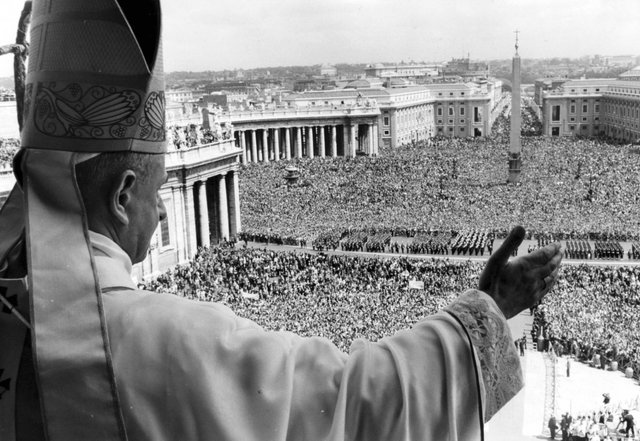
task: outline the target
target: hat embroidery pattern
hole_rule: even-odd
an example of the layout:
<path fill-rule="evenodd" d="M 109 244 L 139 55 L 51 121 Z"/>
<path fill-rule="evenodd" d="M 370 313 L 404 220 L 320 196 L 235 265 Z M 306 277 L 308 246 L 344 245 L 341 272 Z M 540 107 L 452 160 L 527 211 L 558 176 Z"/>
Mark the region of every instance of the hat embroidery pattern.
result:
<path fill-rule="evenodd" d="M 23 113 L 25 116 L 29 114 L 30 109 L 32 101 L 33 85 L 33 83 L 28 83 L 26 86 L 25 90 L 24 99 L 23 109 Z"/>
<path fill-rule="evenodd" d="M 165 101 L 164 92 L 151 92 L 148 97 L 144 109 L 145 117 L 141 121 L 142 127 L 147 127 L 147 122 L 154 129 L 162 131 L 164 134 L 165 116 Z"/>
<path fill-rule="evenodd" d="M 43 134 L 56 137 L 70 137 L 88 139 L 118 139 L 129 138 L 153 141 L 161 141 L 165 140 L 164 123 L 164 93 L 151 92 L 144 106 L 144 117 L 137 117 L 141 101 L 140 93 L 134 90 L 72 83 L 60 88 L 55 82 L 44 85 L 40 83 L 37 88 L 34 113 L 35 126 Z"/>

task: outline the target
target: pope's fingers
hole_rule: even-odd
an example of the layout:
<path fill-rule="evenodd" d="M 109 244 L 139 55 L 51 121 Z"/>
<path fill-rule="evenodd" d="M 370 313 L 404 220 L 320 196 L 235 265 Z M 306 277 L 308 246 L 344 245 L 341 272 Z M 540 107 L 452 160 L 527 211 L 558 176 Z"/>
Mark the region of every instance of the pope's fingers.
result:
<path fill-rule="evenodd" d="M 543 279 L 558 269 L 562 260 L 562 256 L 560 253 L 555 255 L 548 261 L 540 266 L 531 270 L 532 276 Z"/>
<path fill-rule="evenodd" d="M 519 226 L 515 226 L 510 232 L 505 240 L 489 259 L 488 263 L 495 264 L 498 266 L 502 266 L 520 245 L 524 239 L 525 235 L 525 231 L 523 227 Z"/>
<path fill-rule="evenodd" d="M 553 287 L 555 283 L 557 280 L 560 267 L 557 267 L 553 272 L 542 279 L 543 283 L 543 287 L 542 287 L 540 299 L 546 295 Z"/>
<path fill-rule="evenodd" d="M 543 265 L 557 256 L 562 256 L 560 243 L 556 242 L 534 251 L 527 256 L 529 261 L 535 264 Z"/>

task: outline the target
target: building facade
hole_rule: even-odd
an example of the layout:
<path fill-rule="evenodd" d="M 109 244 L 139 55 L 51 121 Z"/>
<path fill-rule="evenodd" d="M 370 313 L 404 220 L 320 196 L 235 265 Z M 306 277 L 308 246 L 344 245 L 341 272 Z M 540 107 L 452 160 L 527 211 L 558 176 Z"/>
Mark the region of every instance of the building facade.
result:
<path fill-rule="evenodd" d="M 354 157 L 359 154 L 374 156 L 378 154 L 379 147 L 378 108 L 361 104 L 351 105 L 317 105 L 306 107 L 296 107 L 225 112 L 216 116 L 218 123 L 231 123 L 234 128 L 236 145 L 243 153 L 243 162 L 267 162 L 296 158 L 333 157 L 341 156 Z"/>
<path fill-rule="evenodd" d="M 550 136 L 593 136 L 599 134 L 603 131 L 602 110 L 602 95 L 612 80 L 570 80 L 563 83 L 560 87 L 542 93 L 543 97 L 541 107 L 543 119 L 543 133 Z"/>
<path fill-rule="evenodd" d="M 490 133 L 492 122 L 492 110 L 495 97 L 489 92 L 480 88 L 472 88 L 465 84 L 435 84 L 428 86 L 435 100 L 435 135 L 451 137 L 482 137 Z"/>
<path fill-rule="evenodd" d="M 602 105 L 604 113 L 603 118 L 603 134 L 611 138 L 623 141 L 636 143 L 640 142 L 640 81 L 620 81 L 609 86 L 602 95 Z"/>
<path fill-rule="evenodd" d="M 588 136 L 603 135 L 618 140 L 628 142 L 636 142 L 640 137 L 640 81 L 630 81 L 611 79 L 592 79 L 588 80 L 569 80 L 553 90 L 542 92 L 542 98 L 543 134 L 550 136 Z"/>
<path fill-rule="evenodd" d="M 465 84 L 432 84 L 416 86 L 384 88 L 346 89 L 310 92 L 291 95 L 283 100 L 293 107 L 304 108 L 322 105 L 327 106 L 353 106 L 359 103 L 367 103 L 378 108 L 379 144 L 388 147 L 395 148 L 404 144 L 426 140 L 435 136 L 483 136 L 489 133 L 492 122 L 491 111 L 496 97 L 494 83 L 486 82 L 482 84 L 473 83 Z"/>

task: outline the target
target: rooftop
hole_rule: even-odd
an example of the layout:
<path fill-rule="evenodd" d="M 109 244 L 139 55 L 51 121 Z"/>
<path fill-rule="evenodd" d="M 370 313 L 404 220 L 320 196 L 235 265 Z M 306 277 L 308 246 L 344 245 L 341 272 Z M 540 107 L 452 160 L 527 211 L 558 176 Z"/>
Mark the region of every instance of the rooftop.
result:
<path fill-rule="evenodd" d="M 598 79 L 570 79 L 565 82 L 563 86 L 566 87 L 580 87 L 591 86 L 610 85 L 615 84 L 619 81 L 614 78 L 600 78 Z"/>

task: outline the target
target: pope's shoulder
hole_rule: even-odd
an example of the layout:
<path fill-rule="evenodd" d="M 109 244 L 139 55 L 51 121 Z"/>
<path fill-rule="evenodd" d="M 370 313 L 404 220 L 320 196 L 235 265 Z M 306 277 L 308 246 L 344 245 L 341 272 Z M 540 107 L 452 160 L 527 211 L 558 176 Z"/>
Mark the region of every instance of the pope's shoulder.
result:
<path fill-rule="evenodd" d="M 217 331 L 234 331 L 245 328 L 250 329 L 259 329 L 258 325 L 251 321 L 239 317 L 228 307 L 219 303 L 192 300 L 171 294 L 154 292 L 142 290 L 117 290 L 104 293 L 102 297 L 107 325 L 109 329 L 109 333 L 116 332 L 116 328 L 136 329 L 140 328 L 157 333 L 180 333 L 191 332 L 200 328 L 208 332 Z"/>

